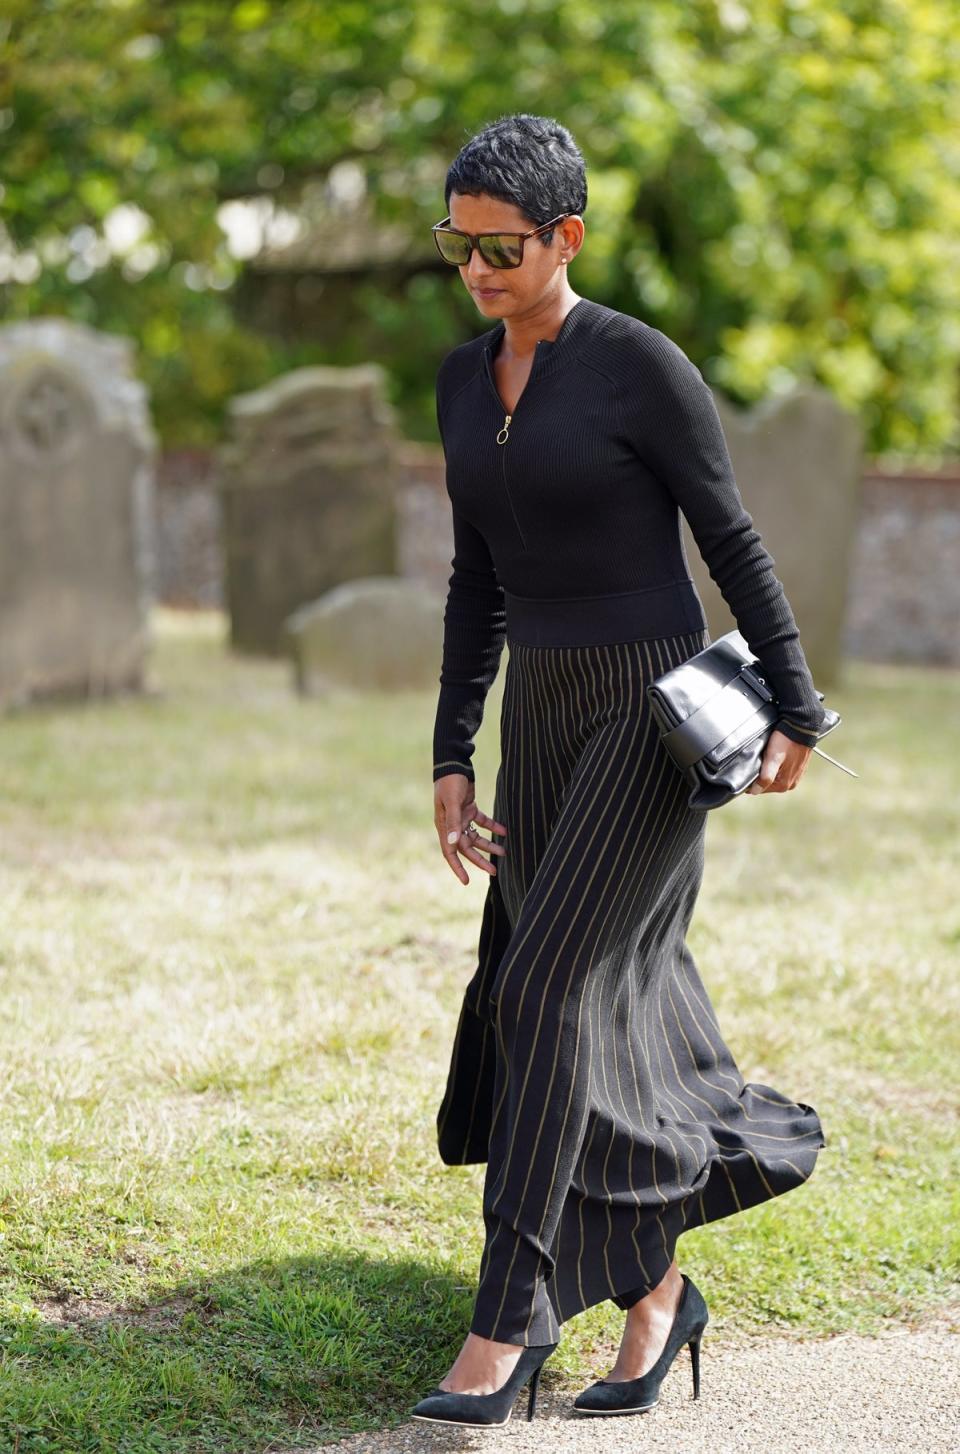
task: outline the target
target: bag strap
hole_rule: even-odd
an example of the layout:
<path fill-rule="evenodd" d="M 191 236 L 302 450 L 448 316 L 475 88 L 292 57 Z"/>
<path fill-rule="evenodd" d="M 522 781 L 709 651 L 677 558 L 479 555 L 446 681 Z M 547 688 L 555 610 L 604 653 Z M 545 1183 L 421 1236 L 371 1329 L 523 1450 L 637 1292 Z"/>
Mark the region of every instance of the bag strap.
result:
<path fill-rule="evenodd" d="M 738 672 L 731 680 L 685 720 L 661 735 L 661 739 L 679 766 L 684 767 L 693 765 L 762 709 L 766 701 L 757 702 L 755 691 Z"/>

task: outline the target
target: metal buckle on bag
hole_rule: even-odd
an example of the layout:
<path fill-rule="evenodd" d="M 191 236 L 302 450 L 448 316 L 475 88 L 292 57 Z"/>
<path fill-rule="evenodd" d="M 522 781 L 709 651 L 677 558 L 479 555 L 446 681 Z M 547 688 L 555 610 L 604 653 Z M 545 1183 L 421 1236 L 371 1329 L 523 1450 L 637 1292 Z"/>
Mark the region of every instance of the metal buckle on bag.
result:
<path fill-rule="evenodd" d="M 766 679 L 758 673 L 750 663 L 745 662 L 741 665 L 739 674 L 745 678 L 750 686 L 767 702 L 776 700 L 775 694 L 766 683 Z"/>

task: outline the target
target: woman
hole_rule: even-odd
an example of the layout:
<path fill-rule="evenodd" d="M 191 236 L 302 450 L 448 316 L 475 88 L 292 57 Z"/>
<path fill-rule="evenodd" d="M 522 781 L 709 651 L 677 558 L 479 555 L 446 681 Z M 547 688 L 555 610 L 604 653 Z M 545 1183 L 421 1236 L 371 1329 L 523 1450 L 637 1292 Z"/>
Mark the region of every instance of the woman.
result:
<path fill-rule="evenodd" d="M 471 1329 L 449 1373 L 413 1410 L 416 1417 L 471 1424 L 504 1422 L 528 1377 L 531 1418 L 539 1373 L 567 1318 L 608 1297 L 628 1313 L 615 1367 L 574 1402 L 580 1412 L 631 1413 L 651 1406 L 677 1349 L 690 1343 L 696 1398 L 706 1302 L 673 1259 L 679 1233 L 788 1191 L 808 1179 L 825 1139 L 816 1110 L 739 1074 L 685 939 L 702 877 L 706 814 L 688 808 L 689 784 L 661 746 L 644 691 L 648 682 L 711 641 L 683 550 L 680 512 L 776 694 L 780 711 L 754 792 L 789 792 L 799 784 L 824 717 L 781 583 L 739 494 L 713 398 L 698 369 L 662 331 L 573 292 L 567 269 L 583 244 L 587 193 L 582 157 L 568 131 L 552 120 L 522 114 L 498 120 L 463 147 L 445 181 L 449 217 L 433 231 L 491 329 L 448 353 L 437 375 L 437 409 L 453 515 L 454 543 L 434 741 L 435 818 L 444 856 L 464 884 L 467 861 L 489 873 L 476 972 L 465 992 L 437 1126 L 440 1155 L 447 1165 L 487 1161 L 483 1205 L 486 1236 Z M 500 726 L 501 761 L 490 815 L 476 801 L 472 745 L 505 642 L 510 642 Z"/>

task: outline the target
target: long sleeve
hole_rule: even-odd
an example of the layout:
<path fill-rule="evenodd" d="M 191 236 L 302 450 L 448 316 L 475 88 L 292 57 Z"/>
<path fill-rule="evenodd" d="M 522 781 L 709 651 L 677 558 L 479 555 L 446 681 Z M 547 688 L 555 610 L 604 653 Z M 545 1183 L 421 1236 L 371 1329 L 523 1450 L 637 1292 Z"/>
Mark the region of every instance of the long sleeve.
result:
<path fill-rule="evenodd" d="M 795 618 L 770 556 L 742 501 L 715 401 L 700 371 L 679 346 L 658 330 L 650 329 L 643 381 L 643 408 L 631 408 L 628 428 L 635 450 L 673 496 L 687 520 L 711 576 L 729 606 L 746 641 L 765 669 L 765 674 L 778 699 L 780 715 L 774 727 L 804 746 L 814 746 L 825 715 L 800 643 Z"/>
<path fill-rule="evenodd" d="M 473 765 L 474 739 L 482 721 L 485 698 L 497 674 L 506 636 L 504 600 L 487 543 L 481 533 L 453 506 L 452 511 L 454 546 L 444 617 L 443 651 L 433 741 L 433 781 L 452 773 L 462 773 L 474 781 Z M 438 393 L 438 421 L 443 439 Z"/>

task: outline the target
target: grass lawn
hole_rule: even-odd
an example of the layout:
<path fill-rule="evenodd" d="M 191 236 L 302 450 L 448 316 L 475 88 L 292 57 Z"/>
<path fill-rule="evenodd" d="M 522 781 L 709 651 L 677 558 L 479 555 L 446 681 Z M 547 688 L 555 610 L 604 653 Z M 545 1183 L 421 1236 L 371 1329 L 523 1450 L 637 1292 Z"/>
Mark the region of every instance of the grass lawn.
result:
<path fill-rule="evenodd" d="M 0 1037 L 0 1449 L 21 1454 L 291 1449 L 396 1420 L 444 1373 L 467 1331 L 481 1242 L 482 1166 L 444 1168 L 433 1133 L 462 988 L 471 974 L 486 875 L 475 868 L 465 888 L 442 862 L 432 819 L 432 691 L 377 698 L 342 691 L 325 701 L 299 701 L 286 663 L 231 656 L 221 614 L 157 612 L 151 693 L 142 698 L 35 708 L 0 719 Z M 960 1260 L 960 894 L 960 673 L 851 663 L 843 689 L 828 694 L 846 720 L 826 748 L 861 773 L 856 781 L 814 756 L 796 793 L 747 798 L 712 817 L 691 946 L 741 1071 L 818 1108 L 829 1142 L 804 1188 L 681 1237 L 677 1257 L 708 1295 L 714 1338 L 777 1329 L 808 1336 L 912 1320 L 957 1297 Z M 571 1320 L 544 1384 L 599 1377 L 619 1340 L 623 1315 L 609 1302 Z M 491 804 L 502 674 L 491 695 L 477 755 L 480 806 Z"/>

